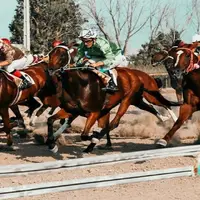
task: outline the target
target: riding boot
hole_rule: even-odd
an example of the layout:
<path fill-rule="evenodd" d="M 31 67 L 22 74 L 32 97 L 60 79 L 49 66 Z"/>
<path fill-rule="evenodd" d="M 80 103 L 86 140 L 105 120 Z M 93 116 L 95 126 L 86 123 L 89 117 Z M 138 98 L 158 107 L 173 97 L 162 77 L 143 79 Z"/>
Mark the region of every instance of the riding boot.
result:
<path fill-rule="evenodd" d="M 104 91 L 111 92 L 115 92 L 119 90 L 117 86 L 114 82 L 113 77 L 113 76 L 108 70 L 108 74 L 111 78 L 107 85 L 105 85 L 107 86 L 101 89 Z"/>
<path fill-rule="evenodd" d="M 19 87 L 19 89 L 23 90 L 26 89 L 30 88 L 32 85 L 22 74 L 20 78 L 24 81 L 22 83 Z"/>
<path fill-rule="evenodd" d="M 12 74 L 21 79 L 22 79 L 22 83 L 19 85 L 19 89 L 23 90 L 31 87 L 32 85 L 21 73 L 19 70 L 14 70 L 16 71 L 12 72 Z"/>

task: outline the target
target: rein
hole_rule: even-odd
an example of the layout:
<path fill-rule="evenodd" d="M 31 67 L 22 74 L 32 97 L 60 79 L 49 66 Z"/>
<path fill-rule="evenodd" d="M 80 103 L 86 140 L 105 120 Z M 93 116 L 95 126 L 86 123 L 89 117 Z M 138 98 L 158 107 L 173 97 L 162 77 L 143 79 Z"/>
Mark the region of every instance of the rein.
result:
<path fill-rule="evenodd" d="M 171 56 L 170 57 L 168 51 L 164 50 L 161 50 L 167 54 L 166 57 L 165 57 L 161 60 L 157 62 L 154 64 L 152 65 L 155 66 L 161 64 L 166 60 L 169 58 L 171 59 L 175 59 Z"/>
<path fill-rule="evenodd" d="M 70 52 L 71 54 L 74 50 L 75 49 L 70 49 L 66 46 L 62 45 L 57 45 L 59 46 L 53 47 L 55 48 L 51 50 L 48 54 L 48 57 L 50 53 L 56 48 L 62 48 L 68 51 L 67 52 L 69 58 L 67 64 L 62 67 L 60 67 L 60 68 L 55 70 L 52 72 L 50 73 L 53 75 L 57 73 L 57 72 L 61 72 L 61 73 L 68 69 L 69 68 L 70 60 L 71 62 L 71 57 Z"/>
<path fill-rule="evenodd" d="M 92 70 L 95 68 L 88 66 L 90 65 L 85 65 L 85 63 L 78 64 L 74 67 L 70 67 L 70 63 L 71 57 L 70 52 L 71 54 L 74 50 L 75 49 L 70 49 L 66 46 L 62 45 L 59 45 L 57 46 L 53 49 L 58 48 L 65 48 L 63 49 L 67 50 L 68 55 L 69 59 L 68 58 L 68 63 L 62 67 L 61 67 L 58 69 L 51 71 L 52 76 L 53 75 L 59 72 L 63 73 L 64 71 L 77 70 Z M 52 50 L 47 54 L 49 55 L 53 50 Z"/>

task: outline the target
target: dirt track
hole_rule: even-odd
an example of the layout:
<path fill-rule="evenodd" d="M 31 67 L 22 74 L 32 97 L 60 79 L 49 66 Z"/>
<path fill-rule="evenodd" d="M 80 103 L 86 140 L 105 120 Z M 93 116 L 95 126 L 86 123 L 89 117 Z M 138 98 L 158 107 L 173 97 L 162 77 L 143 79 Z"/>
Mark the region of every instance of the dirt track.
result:
<path fill-rule="evenodd" d="M 163 199 L 191 199 L 196 200 L 200 194 L 200 177 L 195 178 L 177 178 L 173 179 L 147 182 L 130 184 L 101 188 L 72 191 L 44 195 L 32 197 L 20 198 L 19 199 L 66 199 L 75 200 L 84 199 L 82 200 L 99 199 L 109 200 L 116 199 L 146 199 L 150 200 Z M 112 132 L 113 150 L 99 150 L 97 147 L 92 154 L 84 155 L 84 157 L 118 153 L 131 152 L 141 150 L 155 149 L 154 143 L 155 139 L 162 137 L 172 125 L 172 120 L 165 122 L 165 124 L 160 123 L 157 118 L 148 113 L 135 108 L 131 107 L 122 119 L 119 127 Z M 48 174 L 15 177 L 5 178 L 1 178 L 0 187 L 4 187 L 43 182 L 80 178 L 124 173 L 136 171 L 144 171 L 156 169 L 161 169 L 194 165 L 195 159 L 188 157 L 178 157 L 174 158 L 169 158 L 152 160 L 137 164 L 131 163 L 126 163 L 118 165 L 97 167 L 93 168 L 77 169 L 74 171 L 65 171 Z M 1 153 L 0 158 L 0 165 L 46 162 L 61 159 L 68 159 L 82 157 L 82 152 L 89 142 L 81 142 L 79 136 L 84 124 L 85 119 L 81 117 L 72 123 L 71 133 L 65 134 L 65 137 L 72 142 L 66 146 L 60 146 L 59 151 L 59 155 L 54 156 L 47 150 L 46 146 L 37 145 L 32 143 L 32 139 L 28 138 L 25 139 L 15 138 L 16 151 L 7 151 L 4 145 L 5 139 L 1 139 L 0 148 Z M 199 132 L 198 128 L 200 117 L 198 117 L 199 113 L 195 113 L 191 120 L 180 129 L 174 138 L 173 145 L 183 145 L 190 144 L 198 138 Z M 41 116 L 37 124 L 37 128 L 33 131 L 41 134 L 45 133 L 47 129 L 45 125 L 45 117 Z M 174 93 L 168 90 L 164 93 L 168 99 L 175 100 Z M 98 146 L 106 144 L 104 138 Z M 164 114 L 167 113 L 161 108 L 158 109 Z M 173 109 L 177 115 L 178 108 Z M 112 112 L 113 116 L 115 113 L 115 108 Z"/>

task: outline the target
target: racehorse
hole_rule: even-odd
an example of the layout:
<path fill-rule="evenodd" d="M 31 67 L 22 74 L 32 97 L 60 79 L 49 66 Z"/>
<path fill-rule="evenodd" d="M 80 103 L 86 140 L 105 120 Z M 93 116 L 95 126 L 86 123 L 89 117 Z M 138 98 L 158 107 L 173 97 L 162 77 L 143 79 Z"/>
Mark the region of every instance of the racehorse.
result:
<path fill-rule="evenodd" d="M 183 79 L 182 88 L 183 86 L 183 105 L 180 106 L 179 116 L 177 121 L 175 123 L 171 129 L 164 137 L 165 138 L 160 139 L 157 144 L 161 145 L 162 146 L 167 146 L 172 137 L 175 133 L 181 126 L 184 122 L 190 118 L 194 112 L 200 110 L 200 69 L 198 63 L 198 57 L 191 49 L 185 48 L 173 48 L 168 52 L 169 58 L 173 62 L 172 69 L 178 70 L 181 75 L 182 75 Z"/>
<path fill-rule="evenodd" d="M 58 46 L 49 53 L 49 63 L 48 67 L 50 72 L 53 74 L 57 74 L 61 80 L 64 91 L 61 98 L 63 102 L 61 107 L 69 114 L 67 121 L 71 121 L 78 115 L 86 116 L 87 120 L 83 131 L 81 135 L 82 140 L 92 140 L 91 144 L 87 148 L 84 152 L 91 152 L 96 143 L 96 141 L 100 139 L 111 130 L 117 127 L 121 118 L 125 113 L 130 105 L 135 105 L 141 109 L 149 111 L 155 115 L 155 110 L 143 101 L 144 86 L 139 77 L 134 70 L 126 67 L 117 67 L 116 70 L 118 74 L 118 83 L 119 91 L 114 93 L 108 94 L 101 90 L 104 85 L 101 79 L 87 67 L 73 68 L 69 68 L 70 56 L 69 49 L 63 46 Z M 48 119 L 48 138 L 47 143 L 52 151 L 57 150 L 57 145 L 56 147 L 53 131 L 53 122 L 57 119 L 58 115 L 55 117 L 53 116 Z M 95 135 L 89 136 L 89 131 L 96 121 L 96 120 L 100 120 L 103 125 L 103 128 L 101 132 Z M 109 124 L 109 111 L 113 108 L 119 104 L 119 108 L 116 115 L 113 120 Z M 152 91 L 152 93 L 145 88 L 145 92 L 146 92 L 158 99 L 161 98 L 161 94 L 157 91 Z M 178 103 L 174 103 L 170 102 L 165 99 L 169 106 L 181 105 Z"/>
<path fill-rule="evenodd" d="M 163 63 L 169 75 L 170 79 L 171 87 L 175 90 L 177 98 L 177 99 L 180 103 L 182 100 L 182 77 L 180 76 L 176 76 L 179 75 L 173 72 L 175 71 L 171 68 L 171 64 L 168 59 L 168 50 L 169 52 L 172 47 L 174 49 L 179 48 L 179 44 L 182 42 L 179 40 L 175 41 L 171 48 L 167 49 L 164 49 L 158 52 L 157 52 L 152 56 L 151 63 L 154 66 L 158 66 L 156 65 L 161 64 Z M 181 48 L 187 48 L 192 50 L 193 51 L 195 50 L 198 45 L 198 42 L 196 42 L 191 44 L 183 43 L 182 43 Z"/>
<path fill-rule="evenodd" d="M 12 110 L 15 115 L 16 116 L 11 118 L 13 119 L 11 121 L 15 120 L 15 123 L 13 124 L 17 124 L 18 128 L 19 127 L 25 128 L 24 120 L 19 110 L 18 105 L 13 105 L 9 108 Z M 25 105 L 29 107 L 29 110 L 27 111 L 28 115 L 28 117 L 32 117 L 31 116 L 35 109 L 39 108 L 40 107 L 40 103 L 33 98 L 28 99 L 26 102 L 23 102 L 23 105 Z M 44 56 L 41 54 L 36 54 L 32 55 L 32 60 L 30 60 L 30 65 L 36 64 L 36 63 L 41 61 Z M 0 54 L 0 61 L 4 61 L 6 58 L 5 59 L 5 54 L 1 53 Z"/>
<path fill-rule="evenodd" d="M 31 78 L 34 82 L 30 88 L 21 91 L 18 88 L 12 79 L 13 79 L 7 72 L 3 72 L 3 70 L 0 74 L 0 80 L 1 84 L 0 91 L 0 114 L 2 118 L 4 125 L 3 130 L 6 132 L 7 136 L 7 143 L 9 146 L 13 143 L 11 134 L 10 133 L 11 127 L 9 121 L 9 115 L 8 108 L 12 106 L 26 103 L 35 96 L 37 96 L 40 91 L 48 85 L 49 81 L 52 77 L 48 74 L 47 68 L 48 64 L 45 62 L 40 62 L 26 69 L 22 70 L 22 72 L 23 72 L 30 76 Z M 51 89 L 52 91 L 52 86 Z"/>

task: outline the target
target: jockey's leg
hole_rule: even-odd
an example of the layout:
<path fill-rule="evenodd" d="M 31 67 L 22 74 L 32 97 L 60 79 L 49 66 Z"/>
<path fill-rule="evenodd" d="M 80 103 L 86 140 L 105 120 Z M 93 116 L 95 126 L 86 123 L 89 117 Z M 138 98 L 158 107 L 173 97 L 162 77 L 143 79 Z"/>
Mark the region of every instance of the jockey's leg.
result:
<path fill-rule="evenodd" d="M 31 87 L 32 84 L 23 76 L 19 70 L 24 68 L 26 65 L 25 66 L 27 59 L 28 58 L 24 57 L 23 58 L 16 60 L 14 60 L 11 64 L 7 66 L 7 71 L 15 76 L 19 78 L 23 81 L 22 84 L 20 84 L 19 88 L 23 90 L 24 89 Z"/>
<path fill-rule="evenodd" d="M 32 85 L 21 73 L 19 70 L 13 70 L 15 71 L 11 72 L 13 75 L 21 79 L 22 79 L 23 83 L 22 81 L 22 84 L 19 85 L 19 88 L 22 90 L 26 89 L 31 87 Z"/>
<path fill-rule="evenodd" d="M 113 71 L 114 68 L 118 66 L 119 68 L 119 66 L 124 67 L 128 66 L 129 62 L 127 61 L 125 56 L 120 54 L 118 55 L 117 55 L 113 63 L 110 67 L 110 68 L 107 72 L 108 74 L 111 78 L 108 84 L 105 88 L 102 88 L 102 90 L 107 91 L 118 91 L 117 82 L 117 78 L 114 72 Z"/>
<path fill-rule="evenodd" d="M 111 78 L 106 87 L 101 89 L 104 91 L 114 91 L 112 92 L 118 91 L 117 82 L 117 78 L 113 72 L 112 73 L 112 69 L 111 69 L 106 72 Z"/>

